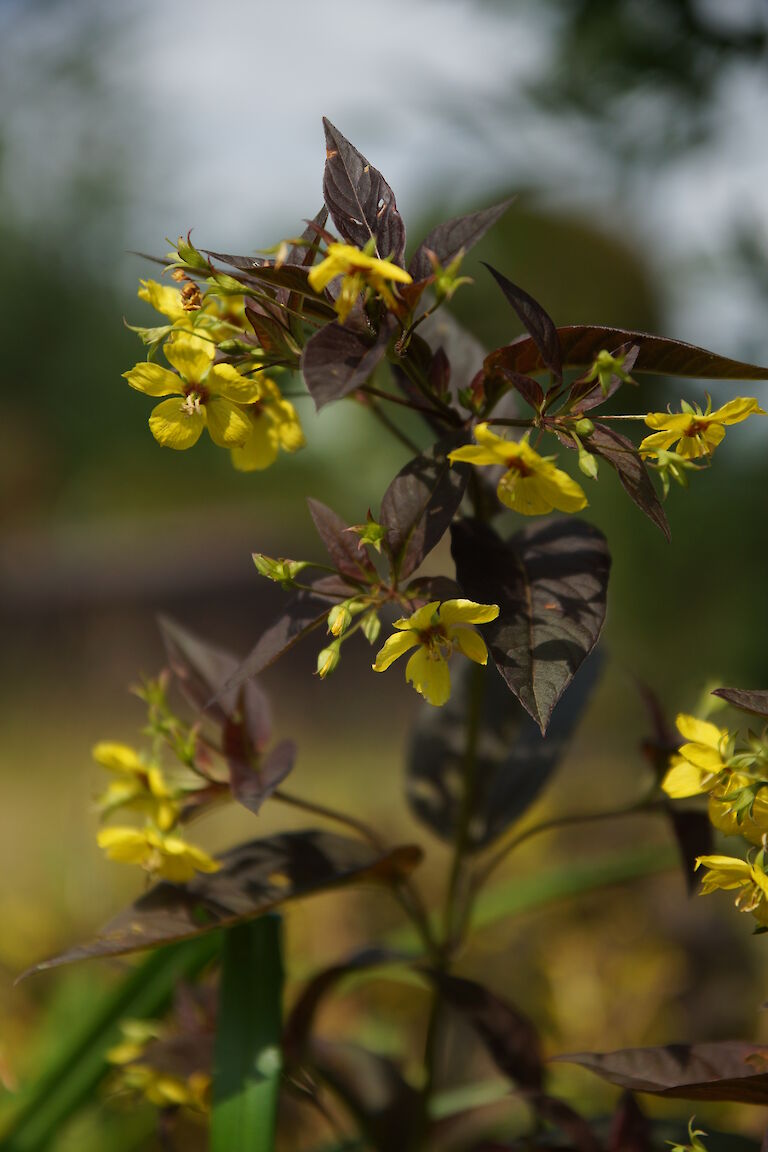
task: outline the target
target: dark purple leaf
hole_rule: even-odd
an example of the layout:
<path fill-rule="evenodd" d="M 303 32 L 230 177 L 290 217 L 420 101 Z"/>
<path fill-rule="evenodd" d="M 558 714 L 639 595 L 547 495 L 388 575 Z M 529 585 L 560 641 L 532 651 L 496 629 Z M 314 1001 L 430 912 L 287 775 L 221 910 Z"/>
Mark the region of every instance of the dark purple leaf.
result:
<path fill-rule="evenodd" d="M 512 203 L 514 198 L 510 198 L 497 205 L 441 223 L 431 230 L 414 254 L 409 265 L 409 272 L 416 282 L 431 276 L 433 270 L 427 252 L 433 252 L 442 266 L 446 267 L 462 251 L 467 252 L 500 220 Z"/>
<path fill-rule="evenodd" d="M 652 1152 L 651 1129 L 648 1121 L 632 1094 L 626 1091 L 622 1097 L 611 1124 L 607 1152 Z"/>
<path fill-rule="evenodd" d="M 502 369 L 496 376 L 493 383 L 506 388 L 511 385 L 531 407 L 537 410 L 541 408 L 544 398 L 544 393 L 539 383 L 534 379 L 528 376 Z"/>
<path fill-rule="evenodd" d="M 323 1041 L 315 1039 L 309 1046 L 308 1062 L 311 1068 L 345 1105 L 366 1138 L 366 1144 L 378 1152 L 403 1152 L 404 1148 L 413 1147 L 423 1119 L 421 1094 L 408 1084 L 393 1061 L 354 1044 Z"/>
<path fill-rule="evenodd" d="M 388 964 L 402 963 L 409 958 L 400 953 L 380 948 L 369 948 L 317 973 L 305 986 L 289 1015 L 284 1028 L 283 1047 L 290 1061 L 295 1062 L 299 1061 L 312 1032 L 317 1012 L 322 1002 L 341 980 L 352 973 Z"/>
<path fill-rule="evenodd" d="M 327 210 L 324 205 L 303 231 L 300 238 L 304 243 L 292 247 L 283 263 L 290 265 L 298 265 L 308 269 L 315 261 L 328 217 Z M 301 303 L 301 296 L 284 288 L 279 288 L 275 294 L 276 302 L 282 306 L 286 305 L 290 308 L 300 311 Z"/>
<path fill-rule="evenodd" d="M 714 690 L 712 694 L 724 700 L 737 709 L 753 714 L 768 717 L 768 691 L 762 690 L 746 690 L 730 688 L 719 688 Z"/>
<path fill-rule="evenodd" d="M 436 986 L 443 1000 L 462 1015 L 474 1029 L 491 1057 L 502 1072 L 522 1088 L 538 1092 L 541 1088 L 543 1080 L 542 1054 L 538 1033 L 531 1021 L 511 1004 L 476 982 L 429 968 L 427 973 Z"/>
<path fill-rule="evenodd" d="M 263 804 L 275 791 L 290 773 L 295 762 L 296 754 L 296 746 L 292 740 L 282 740 L 254 765 L 250 760 L 233 753 L 229 746 L 225 743 L 225 753 L 230 773 L 230 787 L 234 798 L 252 813 L 257 814 Z"/>
<path fill-rule="evenodd" d="M 250 653 L 236 669 L 224 686 L 224 691 L 228 693 L 237 689 L 270 666 L 300 640 L 324 622 L 332 606 L 340 598 L 329 599 L 322 591 L 322 586 L 319 580 L 315 585 L 318 594 L 301 592 L 287 604 L 283 615 L 263 633 Z"/>
<path fill-rule="evenodd" d="M 385 356 L 395 323 L 391 316 L 386 316 L 377 337 L 334 322 L 322 328 L 309 339 L 302 354 L 301 367 L 305 382 L 318 410 L 330 402 L 344 397 L 367 382 L 376 367 Z"/>
<path fill-rule="evenodd" d="M 590 367 L 599 351 L 636 343 L 640 349 L 633 371 L 706 379 L 759 380 L 768 379 L 768 368 L 729 359 L 706 350 L 680 341 L 624 329 L 587 325 L 571 325 L 557 328 L 562 367 Z M 487 359 L 487 368 L 502 367 L 525 374 L 540 372 L 549 366 L 532 336 L 523 336 L 511 344 L 492 352 Z"/>
<path fill-rule="evenodd" d="M 669 541 L 671 535 L 667 518 L 645 464 L 629 439 L 605 424 L 597 423 L 592 433 L 584 441 L 585 447 L 594 454 L 606 460 L 615 470 L 623 487 L 635 504 L 662 532 Z"/>
<path fill-rule="evenodd" d="M 342 237 L 350 244 L 362 248 L 372 239 L 375 244 L 376 255 L 383 259 L 390 259 L 402 267 L 405 248 L 405 226 L 396 204 L 394 193 L 381 174 L 327 119 L 323 118 L 326 142 L 326 159 L 323 184 L 324 199 L 334 223 Z"/>
<path fill-rule="evenodd" d="M 251 681 L 240 694 L 237 685 L 231 688 L 225 687 L 236 672 L 240 663 L 237 657 L 201 639 L 170 618 L 163 616 L 158 621 L 171 670 L 180 688 L 192 706 L 199 711 L 207 711 L 211 719 L 225 725 L 238 711 L 242 711 L 243 720 L 258 751 L 267 744 L 271 731 L 271 711 L 268 698 L 255 682 Z"/>
<path fill-rule="evenodd" d="M 365 549 L 359 547 L 359 539 L 348 527 L 340 517 L 324 504 L 313 498 L 308 498 L 307 502 L 316 529 L 333 563 L 342 574 L 356 581 L 367 581 L 376 576 L 376 570 Z"/>
<path fill-rule="evenodd" d="M 462 466 L 452 467 L 443 453 L 463 442 L 465 438 L 464 433 L 435 450 L 435 455 L 424 455 L 416 457 L 404 466 L 386 490 L 381 503 L 380 522 L 386 530 L 386 546 L 393 563 L 394 570 L 402 579 L 411 574 L 439 542 L 448 528 L 462 501 L 467 481 L 468 470 Z"/>
<path fill-rule="evenodd" d="M 613 374 L 605 391 L 601 387 L 599 380 L 595 383 L 582 380 L 575 381 L 571 388 L 569 398 L 575 409 L 581 412 L 589 411 L 607 401 L 620 387 L 624 381 L 619 375 Z M 628 374 L 632 371 L 639 355 L 640 349 L 638 345 L 626 344 L 612 351 L 614 358 L 623 357 L 622 371 Z"/>
<path fill-rule="evenodd" d="M 318 830 L 306 830 L 283 833 L 237 846 L 220 856 L 221 870 L 211 874 L 198 874 L 186 884 L 158 883 L 114 919 L 96 938 L 32 967 L 26 975 L 83 959 L 120 955 L 191 937 L 248 920 L 291 900 L 357 880 L 369 879 L 384 883 L 394 882 L 417 866 L 422 854 L 415 846 L 403 846 L 382 854 L 361 841 Z"/>
<path fill-rule="evenodd" d="M 544 365 L 558 378 L 562 376 L 562 363 L 557 329 L 552 319 L 539 303 L 490 265 L 485 264 L 531 337 Z M 529 370 L 515 368 L 511 365 L 501 365 L 524 375 L 529 375 Z"/>
<path fill-rule="evenodd" d="M 594 527 L 581 520 L 560 518 L 541 524 L 535 523 L 504 542 L 490 527 L 478 521 L 464 520 L 452 525 L 453 551 L 458 580 L 468 598 L 478 602 L 499 604 L 499 619 L 481 628 L 491 654 L 502 677 L 544 733 L 555 706 L 585 658 L 596 645 L 604 621 L 610 558 L 604 536 Z"/>
<path fill-rule="evenodd" d="M 290 337 L 285 328 L 267 313 L 266 309 L 255 303 L 245 306 L 245 312 L 258 341 L 260 347 L 270 356 L 296 355 L 289 342 Z"/>
<path fill-rule="evenodd" d="M 447 705 L 438 711 L 425 704 L 413 733 L 409 749 L 406 782 L 407 798 L 413 813 L 446 843 L 454 843 L 462 816 L 462 797 L 453 785 L 466 764 L 468 733 L 468 703 L 473 689 L 483 688 L 482 738 L 475 753 L 473 806 L 469 827 L 469 851 L 485 849 L 529 808 L 551 778 L 584 711 L 599 671 L 599 662 L 594 656 L 579 672 L 559 708 L 555 711 L 545 739 L 493 668 L 465 667 Z"/>
<path fill-rule="evenodd" d="M 677 1044 L 657 1047 L 622 1050 L 606 1053 L 581 1053 L 557 1057 L 561 1061 L 578 1064 L 609 1082 L 636 1092 L 690 1100 L 715 1100 L 768 1105 L 768 1046 L 737 1041 L 724 1041 L 689 1045 Z"/>

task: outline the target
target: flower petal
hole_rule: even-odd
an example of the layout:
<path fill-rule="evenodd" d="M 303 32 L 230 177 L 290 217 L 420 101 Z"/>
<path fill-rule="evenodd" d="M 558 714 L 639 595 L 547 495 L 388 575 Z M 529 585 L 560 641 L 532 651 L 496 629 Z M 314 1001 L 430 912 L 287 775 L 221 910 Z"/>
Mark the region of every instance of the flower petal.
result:
<path fill-rule="evenodd" d="M 183 394 L 183 385 L 178 375 L 165 368 L 149 362 L 142 362 L 122 375 L 132 388 L 154 397 Z"/>
<path fill-rule="evenodd" d="M 375 662 L 372 667 L 374 671 L 383 672 L 396 660 L 405 653 L 420 643 L 417 634 L 412 631 L 405 631 L 391 635 L 377 654 Z"/>
<path fill-rule="evenodd" d="M 641 455 L 646 455 L 655 454 L 656 452 L 668 450 L 673 443 L 679 438 L 680 432 L 659 431 L 644 438 L 641 442 L 638 450 Z"/>
<path fill-rule="evenodd" d="M 217 395 L 234 402 L 242 404 L 249 404 L 259 400 L 261 393 L 259 382 L 243 376 L 230 364 L 218 364 L 211 367 L 205 382 L 211 395 Z"/>
<path fill-rule="evenodd" d="M 136 750 L 127 745 L 115 742 L 100 742 L 93 747 L 92 752 L 93 759 L 104 768 L 121 773 L 139 773 L 144 774 L 146 768 Z"/>
<path fill-rule="evenodd" d="M 676 718 L 676 727 L 685 740 L 718 749 L 723 738 L 727 736 L 727 731 L 709 722 L 701 720 L 689 714 L 678 714 Z"/>
<path fill-rule="evenodd" d="M 418 631 L 426 629 L 432 626 L 434 616 L 440 604 L 439 600 L 425 604 L 409 617 L 396 620 L 393 625 L 397 629 L 401 630 L 406 629 L 412 629 Z"/>
<path fill-rule="evenodd" d="M 443 602 L 439 609 L 439 618 L 442 623 L 448 626 L 461 623 L 476 624 L 486 623 L 495 620 L 499 614 L 499 606 L 494 604 L 480 604 L 467 599 L 452 599 Z"/>
<path fill-rule="evenodd" d="M 705 791 L 702 782 L 706 774 L 686 760 L 679 758 L 673 758 L 669 768 L 661 782 L 662 789 L 671 799 L 682 799 L 698 795 Z"/>
<path fill-rule="evenodd" d="M 181 290 L 152 280 L 140 280 L 141 285 L 137 294 L 139 298 L 149 303 L 153 308 L 173 321 L 181 319 L 187 315 L 183 307 L 181 296 Z"/>
<path fill-rule="evenodd" d="M 209 340 L 183 332 L 179 332 L 170 338 L 164 346 L 164 353 L 167 359 L 189 383 L 200 383 L 208 370 L 215 354 L 215 345 Z"/>
<path fill-rule="evenodd" d="M 481 665 L 487 665 L 488 651 L 484 640 L 481 635 L 468 627 L 455 626 L 448 631 L 449 638 L 459 649 L 469 659 Z"/>
<path fill-rule="evenodd" d="M 198 441 L 206 422 L 204 410 L 189 412 L 183 409 L 181 401 L 174 399 L 169 399 L 156 406 L 149 420 L 149 426 L 157 442 L 163 446 L 178 450 L 184 450 L 190 448 Z"/>
<path fill-rule="evenodd" d="M 709 419 L 716 423 L 727 425 L 731 425 L 742 421 L 752 414 L 767 414 L 759 406 L 757 399 L 740 397 L 732 400 L 709 414 Z"/>
<path fill-rule="evenodd" d="M 443 706 L 450 697 L 450 673 L 447 661 L 441 656 L 431 656 L 427 648 L 421 647 L 410 658 L 406 667 L 406 679 L 432 706 Z"/>
<path fill-rule="evenodd" d="M 478 466 L 495 465 L 506 463 L 506 457 L 496 450 L 491 448 L 473 445 L 467 445 L 448 452 L 448 458 L 451 463 L 464 462 Z"/>
<path fill-rule="evenodd" d="M 208 400 L 205 406 L 209 433 L 214 443 L 221 447 L 231 448 L 241 447 L 247 443 L 253 426 L 246 413 L 229 400 L 222 398 L 215 397 Z"/>
<path fill-rule="evenodd" d="M 249 412 L 250 432 L 247 440 L 243 445 L 232 449 L 231 454 L 232 464 L 237 470 L 246 472 L 264 470 L 274 463 L 278 453 L 279 441 L 278 430 L 273 422 L 265 412 L 256 413 Z"/>

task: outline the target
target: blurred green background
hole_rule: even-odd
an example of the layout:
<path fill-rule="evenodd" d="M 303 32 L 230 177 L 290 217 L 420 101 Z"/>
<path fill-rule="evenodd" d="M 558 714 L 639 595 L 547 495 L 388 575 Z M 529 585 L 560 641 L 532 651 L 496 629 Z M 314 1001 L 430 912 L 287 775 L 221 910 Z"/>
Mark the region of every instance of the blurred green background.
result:
<path fill-rule="evenodd" d="M 250 552 L 303 556 L 311 547 L 304 497 L 310 493 L 358 523 L 406 457 L 350 402 L 316 417 L 300 399 L 309 448 L 262 474 L 239 475 L 208 442 L 180 455 L 158 449 L 145 426 L 150 405 L 119 378 L 143 351 L 121 320 L 152 322 L 135 286 L 149 266 L 132 251 L 165 253 L 166 239 L 192 228 L 198 245 L 243 252 L 269 246 L 318 210 L 324 152 L 320 116 L 327 115 L 386 173 L 416 242 L 435 220 L 518 194 L 508 217 L 465 263 L 477 284 L 456 298 L 455 313 L 488 347 L 511 339 L 520 329 L 477 261 L 486 258 L 540 299 L 559 323 L 598 322 L 678 336 L 739 358 L 768 362 L 768 273 L 766 8 L 763 3 L 680 0 L 391 1 L 384 15 L 348 0 L 260 7 L 234 0 L 215 5 L 140 2 L 113 10 L 88 1 L 5 3 L 0 8 L 0 237 L 3 418 L 0 424 L 0 620 L 2 624 L 0 804 L 0 1076 L 7 1105 L 118 966 L 100 965 L 11 987 L 20 968 L 92 930 L 137 890 L 133 874 L 99 857 L 91 800 L 102 783 L 88 751 L 99 738 L 134 739 L 143 715 L 125 687 L 163 662 L 153 617 L 164 611 L 207 637 L 245 654 L 281 598 L 253 570 Z M 648 783 L 639 745 L 646 723 L 632 677 L 652 683 L 670 713 L 693 706 L 710 683 L 766 686 L 764 544 L 768 459 L 757 422 L 730 432 L 713 469 L 670 497 L 671 545 L 631 506 L 607 468 L 590 491 L 589 517 L 607 533 L 615 556 L 601 686 L 543 809 L 554 811 L 626 800 Z M 613 1047 L 678 1038 L 766 1035 L 763 945 L 723 900 L 688 901 L 676 876 L 598 895 L 479 936 L 465 967 L 535 1007 L 554 1049 Z M 294 789 L 374 815 L 391 838 L 420 836 L 401 800 L 402 750 L 418 701 L 400 679 L 361 676 L 368 654 L 361 646 L 326 683 L 315 680 L 311 643 L 269 673 L 279 730 L 300 740 Z M 302 972 L 395 920 L 384 898 L 321 899 L 288 914 L 293 970 Z M 509 876 L 574 858 L 575 853 L 668 842 L 659 822 L 645 820 L 533 848 Z M 364 1023 L 354 994 L 329 1015 L 329 1026 L 391 1047 L 393 1023 L 421 1010 L 412 990 L 367 990 L 372 1016 Z M 151 1147 L 146 1118 L 109 1127 L 108 1111 L 99 1107 L 60 1138 L 62 1148 Z M 212 850 L 291 822 L 271 808 L 260 819 L 231 810 L 210 820 L 199 837 Z M 637 411 L 705 396 L 703 385 L 659 381 L 621 399 Z M 603 1108 L 613 1095 L 580 1077 L 570 1090 Z M 737 1108 L 720 1122 L 750 1132 L 760 1118 Z M 445 853 L 435 847 L 425 872 L 436 892 Z M 734 386 L 714 384 L 714 403 L 734 395 Z"/>

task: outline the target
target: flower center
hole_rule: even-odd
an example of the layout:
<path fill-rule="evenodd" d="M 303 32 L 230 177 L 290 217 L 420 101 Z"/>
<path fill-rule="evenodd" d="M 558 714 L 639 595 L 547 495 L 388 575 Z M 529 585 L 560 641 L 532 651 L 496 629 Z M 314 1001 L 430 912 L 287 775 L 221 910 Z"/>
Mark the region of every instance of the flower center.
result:
<path fill-rule="evenodd" d="M 710 421 L 702 420 L 692 420 L 685 432 L 685 437 L 696 437 L 707 430 Z"/>
<path fill-rule="evenodd" d="M 181 412 L 188 416 L 199 415 L 208 397 L 207 391 L 201 385 L 197 385 L 185 391 L 185 398 L 181 406 Z"/>
<path fill-rule="evenodd" d="M 506 465 L 509 470 L 515 472 L 520 476 L 524 478 L 533 474 L 533 469 L 524 462 L 520 456 L 515 455 L 507 458 Z"/>

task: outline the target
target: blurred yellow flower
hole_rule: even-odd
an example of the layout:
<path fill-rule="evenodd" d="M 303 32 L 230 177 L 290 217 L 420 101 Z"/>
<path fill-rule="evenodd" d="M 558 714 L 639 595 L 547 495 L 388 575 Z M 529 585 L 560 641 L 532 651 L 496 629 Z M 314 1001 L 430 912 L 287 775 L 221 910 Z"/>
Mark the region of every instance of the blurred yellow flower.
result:
<path fill-rule="evenodd" d="M 144 760 L 136 750 L 124 744 L 107 742 L 101 742 L 93 748 L 92 754 L 97 763 L 108 770 L 117 773 L 121 778 L 111 784 L 98 800 L 98 808 L 105 815 L 119 808 L 133 809 L 146 813 L 163 832 L 169 830 L 178 819 L 179 809 L 173 792 L 169 787 L 159 766 Z"/>
<path fill-rule="evenodd" d="M 761 846 L 768 831 L 768 784 L 757 785 L 748 776 L 738 773 L 732 773 L 716 785 L 710 793 L 708 807 L 709 818 L 714 827 L 728 836 L 740 835 L 754 845 Z M 741 807 L 740 801 L 745 789 L 751 789 L 747 797 L 751 802 Z"/>
<path fill-rule="evenodd" d="M 231 455 L 233 466 L 240 471 L 255 471 L 265 469 L 275 462 L 279 448 L 289 453 L 294 453 L 304 446 L 306 441 L 295 407 L 283 397 L 278 387 L 271 379 L 260 375 L 258 380 L 259 398 L 246 409 L 246 417 L 249 422 L 249 436 L 243 445 L 232 450 Z"/>
<path fill-rule="evenodd" d="M 726 426 L 741 422 L 753 414 L 765 414 L 755 398 L 736 398 L 712 412 L 710 399 L 705 412 L 698 405 L 692 406 L 684 402 L 682 413 L 649 413 L 645 418 L 645 423 L 651 428 L 659 430 L 641 441 L 639 448 L 641 455 L 655 455 L 660 451 L 669 450 L 678 440 L 677 455 L 685 459 L 694 459 L 711 454 L 724 437 Z"/>
<path fill-rule="evenodd" d="M 130 386 L 153 397 L 171 396 L 183 398 L 165 400 L 154 409 L 149 421 L 150 428 L 156 440 L 163 446 L 181 450 L 193 447 L 206 425 L 214 443 L 226 448 L 240 447 L 246 444 L 252 431 L 252 425 L 242 405 L 250 405 L 260 398 L 259 384 L 244 377 L 230 364 L 214 364 L 215 347 L 212 341 L 184 333 L 176 333 L 164 346 L 165 357 L 179 375 L 151 362 L 143 362 L 123 374 Z"/>
<path fill-rule="evenodd" d="M 408 272 L 390 261 L 376 258 L 353 246 L 339 243 L 330 243 L 327 248 L 325 259 L 311 269 L 308 277 L 310 286 L 317 292 L 323 291 L 332 280 L 342 276 L 340 290 L 334 306 L 342 324 L 346 320 L 364 289 L 369 288 L 383 299 L 388 309 L 395 309 L 397 304 L 389 283 L 411 284 L 412 278 Z"/>
<path fill-rule="evenodd" d="M 102 828 L 97 835 L 97 844 L 105 851 L 108 858 L 120 862 L 137 864 L 153 875 L 177 883 L 182 883 L 192 878 L 196 872 L 212 873 L 219 870 L 221 865 L 200 849 L 188 843 L 178 836 L 165 834 L 150 827 L 139 829 L 123 826 Z"/>
<path fill-rule="evenodd" d="M 718 782 L 722 773 L 728 769 L 731 750 L 731 739 L 728 730 L 686 714 L 679 714 L 676 719 L 677 728 L 685 742 L 670 759 L 670 766 L 661 783 L 662 788 L 673 800 L 689 797 L 708 791 Z"/>
<path fill-rule="evenodd" d="M 484 666 L 487 662 L 488 654 L 484 639 L 469 626 L 494 621 L 499 615 L 498 605 L 479 604 L 465 599 L 430 602 L 407 617 L 394 622 L 397 632 L 389 637 L 379 652 L 372 667 L 374 671 L 383 672 L 397 659 L 413 648 L 418 649 L 410 658 L 406 667 L 406 679 L 431 705 L 440 706 L 446 703 L 450 695 L 450 674 L 447 660 L 455 647 L 471 660 Z"/>
<path fill-rule="evenodd" d="M 524 515 L 537 515 L 549 513 L 556 509 L 565 512 L 576 512 L 587 506 L 587 499 L 580 485 L 553 464 L 555 457 L 541 457 L 528 443 L 528 433 L 519 441 L 507 440 L 491 432 L 485 422 L 476 426 L 474 433 L 477 445 L 467 445 L 450 452 L 448 457 L 451 462 L 465 462 L 480 466 L 503 465 L 507 470 L 498 483 L 497 492 L 500 501 L 508 507 Z"/>
<path fill-rule="evenodd" d="M 705 895 L 717 890 L 740 890 L 734 905 L 741 911 L 751 913 L 761 925 L 768 925 L 768 877 L 763 869 L 762 851 L 753 863 L 733 857 L 717 855 L 699 857 L 696 862 L 696 869 L 703 865 L 707 870 L 702 880 L 701 894 Z"/>

